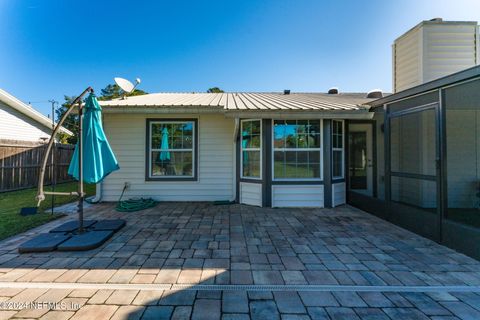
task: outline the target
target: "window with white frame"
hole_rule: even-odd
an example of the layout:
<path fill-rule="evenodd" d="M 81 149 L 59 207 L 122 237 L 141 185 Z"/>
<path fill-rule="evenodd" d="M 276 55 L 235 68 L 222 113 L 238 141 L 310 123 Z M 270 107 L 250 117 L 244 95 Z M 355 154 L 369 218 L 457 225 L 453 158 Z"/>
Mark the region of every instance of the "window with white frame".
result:
<path fill-rule="evenodd" d="M 261 120 L 241 120 L 241 142 L 240 146 L 241 152 L 241 178 L 257 179 L 261 179 L 262 175 L 261 168 L 262 158 L 261 153 L 262 143 L 261 139 L 262 133 L 262 127 Z"/>
<path fill-rule="evenodd" d="M 195 178 L 195 157 L 196 121 L 192 120 L 178 120 L 150 120 L 148 123 L 149 135 L 149 149 L 148 154 L 149 160 L 148 177 L 162 179 L 174 178 L 181 179 Z"/>
<path fill-rule="evenodd" d="M 332 120 L 332 177 L 335 179 L 339 179 L 344 178 L 344 120 Z"/>
<path fill-rule="evenodd" d="M 322 180 L 322 127 L 321 120 L 273 120 L 273 180 Z"/>

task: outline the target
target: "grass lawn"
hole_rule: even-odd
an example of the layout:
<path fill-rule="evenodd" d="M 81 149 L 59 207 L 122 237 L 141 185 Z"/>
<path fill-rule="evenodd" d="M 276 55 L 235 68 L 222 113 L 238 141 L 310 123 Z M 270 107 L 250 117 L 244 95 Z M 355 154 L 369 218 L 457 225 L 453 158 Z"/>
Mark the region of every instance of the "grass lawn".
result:
<path fill-rule="evenodd" d="M 46 200 L 42 202 L 38 212 L 39 214 L 28 216 L 22 216 L 19 214 L 21 207 L 32 207 L 36 206 L 36 202 L 35 198 L 37 189 L 35 188 L 17 191 L 0 193 L 0 239 L 6 238 L 43 224 L 47 222 L 61 217 L 63 215 L 56 214 L 52 215 L 49 209 L 51 208 L 51 196 L 46 196 Z M 76 190 L 77 186 L 76 182 L 57 184 L 55 191 L 63 192 Z M 55 206 L 75 201 L 78 198 L 74 196 L 55 196 Z M 95 184 L 91 185 L 85 185 L 85 192 L 89 195 L 95 194 Z M 45 191 L 51 191 L 51 187 L 45 187 Z"/>

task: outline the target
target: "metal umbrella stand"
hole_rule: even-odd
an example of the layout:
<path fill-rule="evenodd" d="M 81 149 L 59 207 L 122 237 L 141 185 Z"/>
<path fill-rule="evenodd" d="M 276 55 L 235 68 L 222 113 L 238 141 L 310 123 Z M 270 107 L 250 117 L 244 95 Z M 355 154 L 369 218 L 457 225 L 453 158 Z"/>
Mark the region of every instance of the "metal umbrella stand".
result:
<path fill-rule="evenodd" d="M 85 161 L 84 156 L 85 152 L 84 129 L 84 105 L 82 105 L 82 99 L 89 91 L 92 95 L 88 98 L 94 99 L 97 104 L 96 99 L 93 94 L 93 89 L 88 87 L 75 99 L 57 124 L 52 133 L 52 136 L 48 144 L 40 170 L 37 197 L 37 208 L 45 198 L 45 195 L 70 196 L 78 196 L 78 221 L 72 220 L 65 223 L 20 245 L 18 249 L 20 253 L 29 252 L 43 252 L 56 250 L 63 251 L 78 251 L 89 250 L 100 246 L 125 225 L 125 221 L 120 219 L 116 220 L 84 220 L 84 202 L 85 198 L 84 185 L 84 171 Z M 74 154 L 71 165 L 77 159 L 78 176 L 74 175 L 78 180 L 78 186 L 77 191 L 67 192 L 44 191 L 44 182 L 46 167 L 48 160 L 48 156 L 53 145 L 56 134 L 72 110 L 78 105 L 79 124 L 77 145 Z M 89 150 L 90 155 L 100 153 L 98 156 L 104 154 L 103 150 Z M 104 136 L 103 129 L 100 124 L 101 133 L 97 134 Z M 98 120 L 99 116 L 94 120 Z"/>

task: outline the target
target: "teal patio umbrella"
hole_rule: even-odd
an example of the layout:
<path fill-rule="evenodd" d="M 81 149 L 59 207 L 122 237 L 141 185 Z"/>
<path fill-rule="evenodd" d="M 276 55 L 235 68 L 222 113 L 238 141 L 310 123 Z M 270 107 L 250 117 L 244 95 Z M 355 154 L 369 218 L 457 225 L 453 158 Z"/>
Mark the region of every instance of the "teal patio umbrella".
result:
<path fill-rule="evenodd" d="M 162 150 L 159 155 L 159 160 L 161 161 L 165 161 L 170 160 L 171 156 L 169 151 L 163 151 L 169 149 L 169 142 L 168 144 L 169 135 L 168 130 L 165 126 L 162 131 L 162 137 L 160 149 Z"/>
<path fill-rule="evenodd" d="M 83 182 L 88 183 L 96 183 L 100 182 L 109 174 L 114 171 L 119 169 L 118 163 L 105 135 L 102 124 L 101 108 L 95 95 L 92 92 L 87 98 L 84 106 L 85 112 L 83 117 L 82 134 L 82 143 L 83 155 L 82 159 L 83 169 Z M 79 181 L 80 172 L 79 165 L 79 149 L 77 144 L 67 173 Z"/>

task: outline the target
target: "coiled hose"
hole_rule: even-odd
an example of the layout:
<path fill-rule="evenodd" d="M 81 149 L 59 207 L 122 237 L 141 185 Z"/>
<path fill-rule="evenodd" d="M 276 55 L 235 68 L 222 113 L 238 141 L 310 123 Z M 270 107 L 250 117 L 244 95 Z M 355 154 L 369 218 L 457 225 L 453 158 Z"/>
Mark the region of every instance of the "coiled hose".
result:
<path fill-rule="evenodd" d="M 117 211 L 122 212 L 131 212 L 143 210 L 149 208 L 156 206 L 158 202 L 151 198 L 135 198 L 123 201 L 121 200 L 127 187 L 127 185 L 125 185 L 123 189 L 120 197 L 117 204 L 116 209 Z"/>

